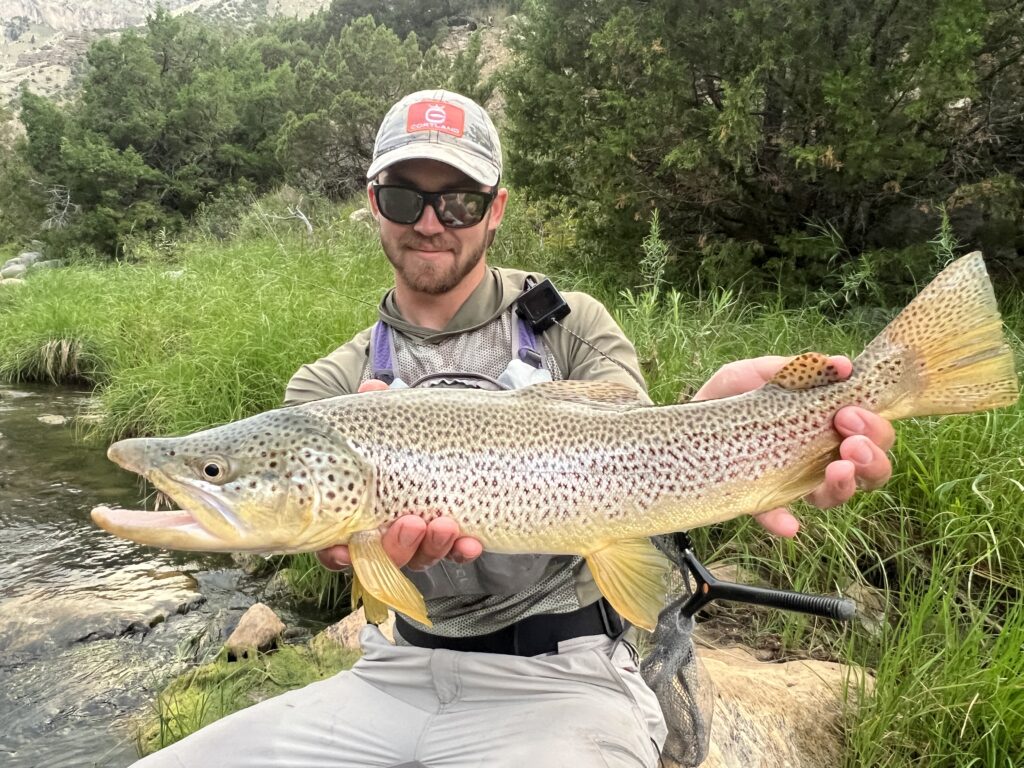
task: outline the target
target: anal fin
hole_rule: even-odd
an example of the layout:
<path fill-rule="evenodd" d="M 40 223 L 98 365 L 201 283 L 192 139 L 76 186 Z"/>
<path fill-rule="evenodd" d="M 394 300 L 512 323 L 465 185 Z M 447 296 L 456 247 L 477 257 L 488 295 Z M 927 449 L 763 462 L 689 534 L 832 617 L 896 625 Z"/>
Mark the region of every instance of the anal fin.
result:
<path fill-rule="evenodd" d="M 367 619 L 371 621 L 383 612 L 386 618 L 386 605 L 426 626 L 431 626 L 423 597 L 415 586 L 399 569 L 388 556 L 382 547 L 380 531 L 363 531 L 352 535 L 348 544 L 353 567 L 356 577 L 353 583 L 353 601 L 362 598 Z"/>
<path fill-rule="evenodd" d="M 362 602 L 366 623 L 378 625 L 386 621 L 388 613 L 388 606 L 379 600 L 364 588 L 358 576 L 354 575 L 352 581 L 350 590 L 351 596 L 351 607 L 354 612 Z"/>
<path fill-rule="evenodd" d="M 789 504 L 805 496 L 820 485 L 825 476 L 825 470 L 828 464 L 840 458 L 838 444 L 834 450 L 824 452 L 801 465 L 786 478 L 772 487 L 768 491 L 759 501 L 756 507 L 757 512 L 766 511 Z"/>
<path fill-rule="evenodd" d="M 634 625 L 652 631 L 656 627 L 658 615 L 664 607 L 668 583 L 668 577 L 672 564 L 647 538 L 617 541 L 599 550 L 584 555 L 598 588 L 618 613 Z"/>

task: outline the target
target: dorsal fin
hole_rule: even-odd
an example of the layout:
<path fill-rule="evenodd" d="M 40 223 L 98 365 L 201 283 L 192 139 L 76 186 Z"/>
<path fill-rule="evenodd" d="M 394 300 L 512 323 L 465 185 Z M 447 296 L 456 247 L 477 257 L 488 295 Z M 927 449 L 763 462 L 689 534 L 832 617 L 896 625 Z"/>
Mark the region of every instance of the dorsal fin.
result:
<path fill-rule="evenodd" d="M 550 399 L 583 404 L 598 407 L 632 408 L 650 405 L 638 389 L 622 384 L 604 381 L 561 380 L 557 381 L 539 383 L 525 388 L 516 393 L 522 396 L 538 396 Z"/>
<path fill-rule="evenodd" d="M 841 380 L 835 365 L 831 362 L 829 357 L 820 353 L 812 352 L 799 355 L 788 362 L 769 382 L 788 390 L 808 389 L 834 383 Z"/>

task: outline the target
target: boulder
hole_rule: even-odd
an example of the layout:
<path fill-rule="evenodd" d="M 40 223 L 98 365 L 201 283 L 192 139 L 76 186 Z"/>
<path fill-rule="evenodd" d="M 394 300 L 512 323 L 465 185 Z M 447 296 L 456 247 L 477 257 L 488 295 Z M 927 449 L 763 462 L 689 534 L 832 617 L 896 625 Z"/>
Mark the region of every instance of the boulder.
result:
<path fill-rule="evenodd" d="M 842 764 L 844 718 L 856 704 L 858 690 L 870 693 L 873 681 L 862 669 L 829 662 L 806 660 L 772 663 L 758 661 L 745 648 L 701 649 L 698 653 L 715 688 L 710 750 L 700 768 L 824 768 Z M 848 695 L 843 693 L 848 679 L 850 683 Z M 665 765 L 676 768 L 676 764 L 665 761 Z"/>
<path fill-rule="evenodd" d="M 11 287 L 25 285 L 25 280 L 18 278 L 0 278 L 0 286 L 7 286 Z"/>
<path fill-rule="evenodd" d="M 44 424 L 51 425 L 63 425 L 68 421 L 67 417 L 61 415 L 46 414 L 36 417 L 38 421 Z"/>
<path fill-rule="evenodd" d="M 21 264 L 29 266 L 42 260 L 43 256 L 41 252 L 35 251 L 27 251 L 19 254 L 14 260 Z"/>
<path fill-rule="evenodd" d="M 269 607 L 262 603 L 254 603 L 245 613 L 223 647 L 227 650 L 229 659 L 250 658 L 255 652 L 268 650 L 275 645 L 285 629 L 285 625 Z"/>
<path fill-rule="evenodd" d="M 361 607 L 340 621 L 326 628 L 314 638 L 313 643 L 332 643 L 348 649 L 360 650 L 359 635 L 366 622 L 363 608 Z M 389 611 L 387 620 L 378 627 L 382 633 L 390 642 L 394 643 L 394 630 L 395 616 L 393 612 Z"/>
<path fill-rule="evenodd" d="M 7 279 L 20 278 L 27 272 L 28 268 L 26 265 L 18 263 L 11 264 L 10 262 L 0 270 L 0 278 Z"/>
<path fill-rule="evenodd" d="M 370 225 L 375 224 L 375 220 L 371 211 L 367 208 L 363 207 L 352 212 L 349 216 L 349 220 L 353 222 L 364 222 Z"/>
<path fill-rule="evenodd" d="M 59 259 L 50 259 L 52 260 L 38 261 L 31 265 L 30 264 L 32 270 L 45 269 L 52 269 L 64 266 L 64 261 Z"/>

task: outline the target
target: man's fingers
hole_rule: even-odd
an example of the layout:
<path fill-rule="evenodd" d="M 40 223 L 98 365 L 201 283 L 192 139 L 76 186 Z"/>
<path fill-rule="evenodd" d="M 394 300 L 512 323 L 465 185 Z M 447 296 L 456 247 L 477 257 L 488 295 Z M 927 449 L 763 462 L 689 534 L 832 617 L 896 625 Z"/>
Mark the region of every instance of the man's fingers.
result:
<path fill-rule="evenodd" d="M 479 557 L 483 551 L 483 547 L 480 541 L 474 538 L 466 536 L 461 536 L 456 539 L 451 551 L 447 557 L 457 563 L 467 563 L 472 561 Z"/>
<path fill-rule="evenodd" d="M 790 538 L 794 537 L 799 530 L 800 525 L 798 520 L 785 508 L 778 508 L 755 515 L 755 519 L 769 532 L 778 536 Z"/>
<path fill-rule="evenodd" d="M 887 454 L 874 442 L 868 438 L 860 435 L 856 435 L 844 439 L 840 446 L 840 454 L 843 459 L 852 462 L 855 467 L 855 480 L 858 487 L 869 490 L 879 488 L 890 479 L 892 472 L 891 462 Z"/>
<path fill-rule="evenodd" d="M 416 570 L 426 569 L 434 565 L 449 554 L 459 534 L 459 526 L 453 519 L 444 517 L 440 517 L 433 520 L 426 527 L 426 532 L 418 549 L 408 562 L 410 568 Z"/>
<path fill-rule="evenodd" d="M 321 564 L 330 571 L 340 571 L 351 566 L 351 560 L 349 554 L 348 547 L 344 545 L 336 545 L 316 552 L 315 555 Z"/>
<path fill-rule="evenodd" d="M 446 557 L 460 563 L 470 562 L 480 556 L 483 550 L 482 545 L 477 539 L 459 535 L 459 525 L 452 518 L 438 517 L 428 524 L 421 518 L 414 515 L 404 515 L 396 520 L 383 534 L 381 547 L 398 568 L 407 566 L 414 570 L 422 570 L 430 567 Z M 316 552 L 317 559 L 329 570 L 338 570 L 351 566 L 351 561 L 348 547 L 340 545 Z"/>
<path fill-rule="evenodd" d="M 856 466 L 852 461 L 844 460 L 838 460 L 830 463 L 826 468 L 824 481 L 813 491 L 805 497 L 806 501 L 815 506 L 823 509 L 843 504 L 856 493 Z"/>
<path fill-rule="evenodd" d="M 850 437 L 856 435 L 862 435 L 884 451 L 891 449 L 895 441 L 895 431 L 891 423 L 885 418 L 864 409 L 853 406 L 849 406 L 839 410 L 834 419 L 834 427 L 845 437 Z"/>
<path fill-rule="evenodd" d="M 827 508 L 840 505 L 848 501 L 854 494 L 858 488 L 869 490 L 879 488 L 891 478 L 892 468 L 888 455 L 872 441 L 859 435 L 844 439 L 840 446 L 841 459 L 831 463 L 826 468 L 824 482 L 806 497 L 810 503 L 820 508 Z"/>
<path fill-rule="evenodd" d="M 385 532 L 382 538 L 382 545 L 386 553 L 399 568 L 411 563 L 426 535 L 427 525 L 421 518 L 413 515 L 404 515 L 394 522 Z"/>
<path fill-rule="evenodd" d="M 380 380 L 374 379 L 370 379 L 360 384 L 357 391 L 359 393 L 373 391 L 389 390 L 389 385 Z"/>

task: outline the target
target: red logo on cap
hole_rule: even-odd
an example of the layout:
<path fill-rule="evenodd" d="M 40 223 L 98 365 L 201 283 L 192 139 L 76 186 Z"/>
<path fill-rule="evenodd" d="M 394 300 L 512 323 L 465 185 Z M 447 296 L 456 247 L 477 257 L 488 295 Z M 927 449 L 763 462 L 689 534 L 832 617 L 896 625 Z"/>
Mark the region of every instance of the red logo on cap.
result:
<path fill-rule="evenodd" d="M 448 103 L 432 101 L 424 101 L 412 104 L 408 109 L 406 132 L 410 133 L 420 131 L 437 131 L 458 137 L 463 136 L 464 122 L 464 112 L 461 108 Z"/>

